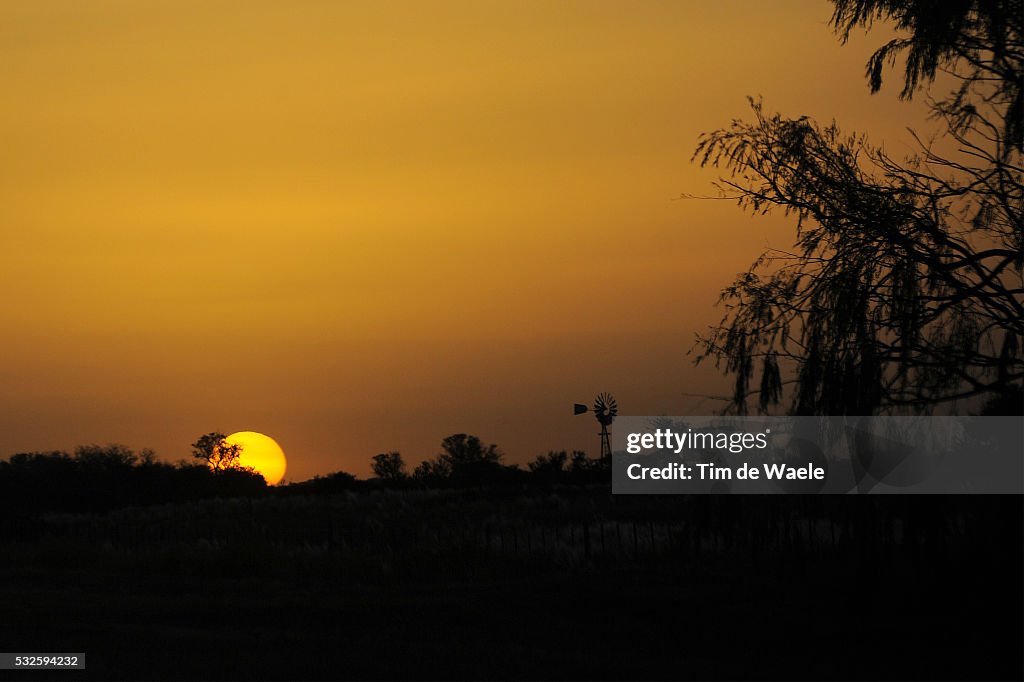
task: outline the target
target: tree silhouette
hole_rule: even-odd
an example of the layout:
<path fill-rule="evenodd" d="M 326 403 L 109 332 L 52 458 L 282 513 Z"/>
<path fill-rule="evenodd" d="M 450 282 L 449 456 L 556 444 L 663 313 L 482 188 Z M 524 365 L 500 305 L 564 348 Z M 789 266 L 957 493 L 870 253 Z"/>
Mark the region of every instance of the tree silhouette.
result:
<path fill-rule="evenodd" d="M 324 494 L 329 495 L 359 489 L 361 482 L 352 474 L 342 471 L 337 471 L 323 476 L 317 475 L 306 481 L 291 483 L 279 489 L 279 493 L 283 495 L 311 495 Z"/>
<path fill-rule="evenodd" d="M 65 452 L 19 453 L 0 463 L 0 513 L 5 509 L 29 513 L 52 511 L 75 512 L 100 512 L 131 505 L 159 504 L 214 497 L 258 496 L 268 492 L 263 477 L 243 468 L 232 468 L 217 472 L 204 464 L 159 462 L 152 450 L 133 451 L 122 445 L 111 444 L 106 446 L 88 445 L 77 447 L 72 456 Z"/>
<path fill-rule="evenodd" d="M 890 15 L 914 30 L 912 38 L 890 42 L 872 57 L 868 69 L 873 89 L 881 85 L 880 65 L 904 49 L 908 53 L 906 97 L 943 67 L 960 77 L 960 87 L 946 99 L 928 104 L 943 128 L 936 139 L 919 142 L 919 154 L 899 162 L 861 136 L 843 134 L 835 123 L 823 127 L 808 118 L 790 119 L 766 113 L 760 101 L 751 100 L 754 118 L 702 136 L 693 159 L 729 171 L 719 185 L 722 194 L 758 215 L 778 208 L 796 217 L 796 244 L 792 251 L 768 250 L 719 297 L 727 311 L 719 324 L 697 340 L 698 362 L 709 357 L 736 379 L 730 409 L 745 413 L 748 398 L 757 396 L 760 411 L 787 399 L 796 414 L 869 414 L 881 411 L 927 411 L 945 403 L 984 395 L 991 404 L 1013 404 L 1024 376 L 1019 340 L 1024 333 L 1022 266 L 1024 262 L 1024 169 L 1013 116 L 1022 77 L 1019 18 L 1007 18 L 1009 3 L 959 3 L 957 12 L 929 16 L 933 3 L 837 1 L 833 23 L 845 38 L 851 27 Z M 955 23 L 936 34 L 932 21 Z"/>
<path fill-rule="evenodd" d="M 566 466 L 568 459 L 568 453 L 564 450 L 560 451 L 549 451 L 548 453 L 540 455 L 533 461 L 528 464 L 528 469 L 534 479 L 548 483 L 562 482 L 567 477 Z"/>
<path fill-rule="evenodd" d="M 448 467 L 436 459 L 431 460 L 425 460 L 418 465 L 415 469 L 412 476 L 414 480 L 422 484 L 431 485 L 436 485 L 447 481 L 451 473 Z"/>
<path fill-rule="evenodd" d="M 405 463 L 400 453 L 396 451 L 378 454 L 373 457 L 372 470 L 375 476 L 380 479 L 391 483 L 405 480 L 407 476 Z"/>
<path fill-rule="evenodd" d="M 444 438 L 441 444 L 442 451 L 435 459 L 422 461 L 413 472 L 413 479 L 420 483 L 430 485 L 444 484 L 465 485 L 474 485 L 499 482 L 505 480 L 513 467 L 505 467 L 501 464 L 502 454 L 494 444 L 486 445 L 476 436 L 460 433 Z"/>
<path fill-rule="evenodd" d="M 549 484 L 553 483 L 586 484 L 607 481 L 608 463 L 600 459 L 589 459 L 585 452 L 577 450 L 570 453 L 564 450 L 550 452 L 540 455 L 527 465 L 533 482 Z"/>
<path fill-rule="evenodd" d="M 485 446 L 477 436 L 459 433 L 450 436 L 441 441 L 442 452 L 439 457 L 439 462 L 449 471 L 449 478 L 458 483 L 480 483 L 492 478 L 500 470 L 502 455 L 495 444 Z"/>
<path fill-rule="evenodd" d="M 831 22 L 846 43 L 853 28 L 870 28 L 876 19 L 889 20 L 908 35 L 891 40 L 873 53 L 866 68 L 871 91 L 876 93 L 882 87 L 884 66 L 894 64 L 899 54 L 905 54 L 904 81 L 901 97 L 907 99 L 934 79 L 939 70 L 951 70 L 960 80 L 960 86 L 946 103 L 953 111 L 976 106 L 972 101 L 979 93 L 976 86 L 984 81 L 985 98 L 994 103 L 1002 113 L 1003 138 L 1020 152 L 1024 145 L 1024 81 L 1021 77 L 1021 62 L 1024 58 L 1024 9 L 1020 0 L 959 0 L 952 2 L 926 2 L 919 0 L 833 0 L 835 8 Z"/>
<path fill-rule="evenodd" d="M 212 432 L 202 436 L 192 445 L 193 451 L 192 455 L 197 459 L 203 460 L 213 471 L 218 472 L 233 468 L 239 468 L 239 460 L 242 450 L 242 446 L 238 444 L 230 444 L 225 440 L 226 436 L 222 433 Z"/>

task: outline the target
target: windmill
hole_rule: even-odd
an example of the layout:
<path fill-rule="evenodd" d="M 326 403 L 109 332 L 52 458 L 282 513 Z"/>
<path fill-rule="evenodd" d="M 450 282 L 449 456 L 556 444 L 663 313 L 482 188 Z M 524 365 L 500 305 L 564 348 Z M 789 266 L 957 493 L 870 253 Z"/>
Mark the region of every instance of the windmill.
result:
<path fill-rule="evenodd" d="M 613 396 L 609 393 L 604 392 L 597 395 L 594 402 L 593 409 L 594 416 L 601 425 L 600 437 L 601 441 L 601 451 L 600 455 L 602 459 L 611 456 L 610 435 L 609 427 L 617 415 L 617 403 Z M 575 403 L 573 407 L 574 415 L 579 415 L 587 412 L 589 408 L 583 404 Z"/>

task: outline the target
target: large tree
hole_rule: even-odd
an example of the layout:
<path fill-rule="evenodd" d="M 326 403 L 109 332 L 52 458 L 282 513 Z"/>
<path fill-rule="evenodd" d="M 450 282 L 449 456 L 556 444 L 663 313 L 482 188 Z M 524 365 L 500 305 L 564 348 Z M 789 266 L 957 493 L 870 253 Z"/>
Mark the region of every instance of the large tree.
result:
<path fill-rule="evenodd" d="M 927 141 L 915 136 L 920 152 L 909 159 L 894 159 L 862 135 L 842 133 L 835 123 L 823 126 L 806 117 L 792 119 L 765 112 L 760 102 L 751 100 L 754 118 L 702 136 L 693 158 L 727 170 L 720 190 L 757 214 L 779 209 L 796 218 L 796 244 L 789 250 L 768 250 L 720 296 L 727 311 L 720 323 L 698 339 L 698 362 L 709 356 L 736 378 L 730 408 L 744 413 L 753 397 L 761 411 L 783 401 L 796 414 L 868 414 L 890 411 L 931 411 L 941 405 L 978 396 L 1011 404 L 1019 401 L 1024 368 L 1019 342 L 1024 332 L 1022 267 L 1024 263 L 1024 178 L 1020 134 L 1022 62 L 1020 2 L 951 2 L 836 0 L 833 25 L 844 39 L 853 27 L 891 18 L 905 34 L 881 47 L 866 67 L 873 90 L 881 86 L 884 65 L 906 54 L 904 97 L 923 87 L 940 131 Z M 943 71 L 957 79 L 954 90 L 938 100 L 930 93 L 936 73 Z"/>

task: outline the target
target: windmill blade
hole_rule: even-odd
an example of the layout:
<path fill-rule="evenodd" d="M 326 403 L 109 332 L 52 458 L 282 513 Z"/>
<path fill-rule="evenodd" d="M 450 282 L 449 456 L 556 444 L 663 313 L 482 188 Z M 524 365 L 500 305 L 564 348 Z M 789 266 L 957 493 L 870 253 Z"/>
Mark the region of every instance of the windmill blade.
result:
<path fill-rule="evenodd" d="M 607 426 L 611 424 L 617 414 L 617 403 L 614 398 L 610 393 L 599 393 L 595 399 L 594 408 L 595 417 L 602 425 Z"/>

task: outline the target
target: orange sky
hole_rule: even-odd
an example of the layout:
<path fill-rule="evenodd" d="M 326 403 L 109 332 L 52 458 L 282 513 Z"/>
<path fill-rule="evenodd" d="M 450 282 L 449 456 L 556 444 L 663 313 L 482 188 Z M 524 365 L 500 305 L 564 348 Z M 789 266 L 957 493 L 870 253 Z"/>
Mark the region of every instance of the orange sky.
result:
<path fill-rule="evenodd" d="M 702 414 L 718 405 L 686 394 L 727 391 L 715 370 L 693 368 L 685 355 L 695 332 L 718 318 L 715 295 L 767 245 L 788 246 L 793 226 L 782 218 L 749 218 L 728 202 L 676 201 L 681 192 L 708 193 L 715 174 L 688 163 L 698 134 L 746 113 L 745 95 L 762 94 L 768 109 L 825 119 L 868 132 L 897 156 L 909 149 L 904 126 L 921 123 L 921 106 L 897 102 L 894 86 L 870 97 L 863 79 L 864 61 L 887 36 L 879 32 L 842 47 L 827 26 L 828 2 L 543 2 L 458 0 L 428 2 L 31 2 L 0 4 L 0 292 L 0 381 L 0 455 L 111 442 L 154 449 L 167 460 L 187 456 L 190 442 L 207 431 L 258 430 L 275 437 L 289 456 L 290 481 L 341 469 L 365 476 L 372 454 L 398 448 L 412 464 L 437 452 L 440 439 L 454 432 L 474 433 L 522 463 L 549 449 L 597 448 L 595 421 L 571 415 L 570 404 L 610 390 L 630 414 Z"/>

